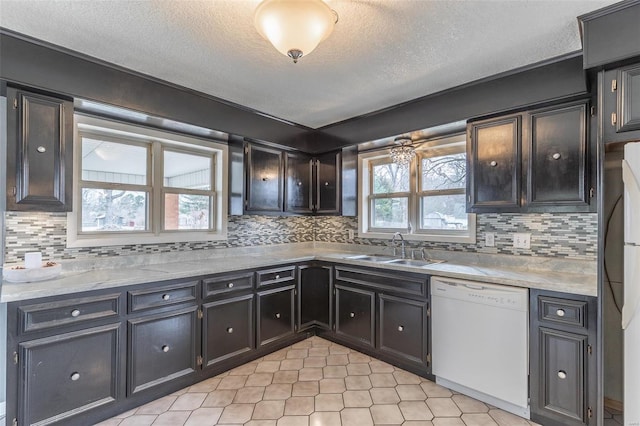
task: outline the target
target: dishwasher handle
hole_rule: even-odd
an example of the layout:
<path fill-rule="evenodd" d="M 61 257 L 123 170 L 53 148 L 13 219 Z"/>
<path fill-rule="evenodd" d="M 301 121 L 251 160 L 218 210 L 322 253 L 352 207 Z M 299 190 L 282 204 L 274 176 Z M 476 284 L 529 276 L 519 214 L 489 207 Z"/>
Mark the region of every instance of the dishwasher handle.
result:
<path fill-rule="evenodd" d="M 474 290 L 480 290 L 480 291 L 489 289 L 487 287 L 480 284 L 475 284 L 456 282 L 446 280 L 438 279 L 437 282 L 439 284 L 443 284 L 452 287 L 456 287 L 460 286 L 468 288 Z"/>

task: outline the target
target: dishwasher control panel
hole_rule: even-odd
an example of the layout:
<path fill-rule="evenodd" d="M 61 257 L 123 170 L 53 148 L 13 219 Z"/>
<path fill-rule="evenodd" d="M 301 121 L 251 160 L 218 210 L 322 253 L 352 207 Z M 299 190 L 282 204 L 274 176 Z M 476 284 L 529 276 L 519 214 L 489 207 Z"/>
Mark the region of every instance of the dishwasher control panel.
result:
<path fill-rule="evenodd" d="M 433 277 L 431 281 L 431 297 L 438 297 L 451 298 L 471 303 L 476 303 L 509 309 L 522 310 L 528 310 L 528 289 L 508 286 L 445 278 Z"/>

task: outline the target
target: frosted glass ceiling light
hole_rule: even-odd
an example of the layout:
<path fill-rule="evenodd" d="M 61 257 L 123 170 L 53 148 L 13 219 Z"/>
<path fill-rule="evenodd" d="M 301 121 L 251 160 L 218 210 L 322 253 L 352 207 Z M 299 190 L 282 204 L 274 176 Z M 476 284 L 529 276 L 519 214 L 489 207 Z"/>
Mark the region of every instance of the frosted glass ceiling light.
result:
<path fill-rule="evenodd" d="M 295 64 L 304 55 L 308 55 L 325 39 L 331 34 L 338 19 L 337 13 L 321 0 L 264 0 L 256 9 L 254 21 L 257 31 L 281 53 L 292 58 Z"/>
<path fill-rule="evenodd" d="M 408 165 L 416 154 L 414 147 L 411 145 L 412 141 L 410 137 L 406 136 L 401 136 L 396 138 L 395 138 L 394 142 L 399 144 L 390 149 L 390 156 L 393 162 L 397 164 L 402 167 L 404 167 Z"/>

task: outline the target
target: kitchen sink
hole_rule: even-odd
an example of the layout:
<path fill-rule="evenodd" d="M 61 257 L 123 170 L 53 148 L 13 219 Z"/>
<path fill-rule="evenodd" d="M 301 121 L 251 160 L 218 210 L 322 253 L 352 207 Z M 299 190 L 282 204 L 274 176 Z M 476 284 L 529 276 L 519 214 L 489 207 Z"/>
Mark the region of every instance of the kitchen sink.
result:
<path fill-rule="evenodd" d="M 440 260 L 423 260 L 405 259 L 382 255 L 355 255 L 346 257 L 348 259 L 366 261 L 381 263 L 404 265 L 408 266 L 421 267 L 437 263 L 444 262 Z"/>
<path fill-rule="evenodd" d="M 392 261 L 397 259 L 391 256 L 379 255 L 355 255 L 353 256 L 349 256 L 345 258 L 347 259 L 376 262 L 387 262 Z"/>
<path fill-rule="evenodd" d="M 394 259 L 384 262 L 385 263 L 402 265 L 420 267 L 438 263 L 444 262 L 440 260 L 425 260 L 403 259 Z"/>

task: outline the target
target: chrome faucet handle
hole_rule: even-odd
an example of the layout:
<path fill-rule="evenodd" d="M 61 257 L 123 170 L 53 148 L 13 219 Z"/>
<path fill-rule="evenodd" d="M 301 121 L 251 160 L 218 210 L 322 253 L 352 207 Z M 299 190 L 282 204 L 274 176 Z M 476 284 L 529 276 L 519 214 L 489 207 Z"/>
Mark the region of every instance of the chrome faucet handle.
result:
<path fill-rule="evenodd" d="M 424 248 L 419 248 L 417 249 L 413 249 L 411 253 L 411 258 L 415 260 L 419 258 L 416 257 L 416 253 L 420 253 L 420 260 L 426 260 L 426 258 Z"/>

